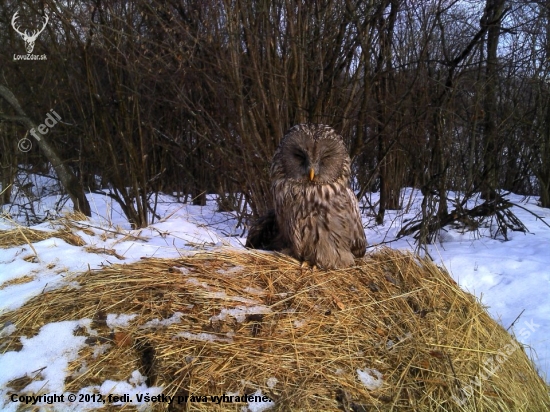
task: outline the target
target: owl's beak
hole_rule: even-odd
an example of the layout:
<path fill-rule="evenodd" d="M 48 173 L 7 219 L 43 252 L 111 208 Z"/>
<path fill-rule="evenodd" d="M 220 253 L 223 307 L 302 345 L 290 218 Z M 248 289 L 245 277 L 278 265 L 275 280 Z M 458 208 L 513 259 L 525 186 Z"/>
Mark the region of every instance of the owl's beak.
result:
<path fill-rule="evenodd" d="M 315 174 L 314 168 L 310 168 L 309 175 L 310 180 L 311 182 L 314 178 Z"/>

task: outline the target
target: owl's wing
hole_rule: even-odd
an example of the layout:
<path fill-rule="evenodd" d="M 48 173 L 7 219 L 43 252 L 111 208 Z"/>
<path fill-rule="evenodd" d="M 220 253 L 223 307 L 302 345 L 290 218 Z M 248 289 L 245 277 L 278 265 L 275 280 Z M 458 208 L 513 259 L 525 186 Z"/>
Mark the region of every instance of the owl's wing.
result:
<path fill-rule="evenodd" d="M 349 217 L 350 221 L 351 239 L 351 251 L 356 258 L 359 258 L 364 256 L 366 252 L 366 246 L 367 244 L 365 232 L 363 227 L 357 199 L 351 188 L 347 188 L 347 192 L 349 200 L 350 215 Z"/>
<path fill-rule="evenodd" d="M 281 248 L 278 241 L 279 235 L 279 230 L 276 219 L 275 210 L 268 210 L 267 214 L 255 220 L 249 230 L 245 246 L 248 248 L 268 250 L 278 250 Z"/>

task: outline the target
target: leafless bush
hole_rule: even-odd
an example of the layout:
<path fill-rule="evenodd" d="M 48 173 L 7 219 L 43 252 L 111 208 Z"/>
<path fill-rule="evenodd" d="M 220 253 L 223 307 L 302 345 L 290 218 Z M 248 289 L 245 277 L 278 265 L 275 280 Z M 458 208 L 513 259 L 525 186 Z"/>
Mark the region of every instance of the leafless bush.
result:
<path fill-rule="evenodd" d="M 54 106 L 65 121 L 56 131 L 54 146 L 87 190 L 104 193 L 120 203 L 129 220 L 138 228 L 147 225 L 154 215 L 150 193 L 169 192 L 197 204 L 204 204 L 207 192 L 218 194 L 220 210 L 233 210 L 242 218 L 265 213 L 271 206 L 268 172 L 272 155 L 286 129 L 299 122 L 328 123 L 344 136 L 354 162 L 355 183 L 360 196 L 371 190 L 381 190 L 376 222 L 383 223 L 385 210 L 401 208 L 399 190 L 406 185 L 421 188 L 424 193 L 439 193 L 429 202 L 425 222 L 448 215 L 445 191 L 484 192 L 489 199 L 497 188 L 540 195 L 542 206 L 550 206 L 550 90 L 546 81 L 550 67 L 548 8 L 524 2 L 423 1 L 396 0 L 328 2 L 299 2 L 242 0 L 99 2 L 43 2 L 52 18 L 34 48 L 49 57 L 45 62 L 14 62 L 10 56 L 24 46 L 8 25 L 15 10 L 22 17 L 44 12 L 27 0 L 7 3 L 0 13 L 0 41 L 4 43 L 2 81 L 11 84 L 31 117 L 39 118 Z M 0 134 L 3 147 L 11 147 L 14 137 L 4 132 Z M 2 156 L 2 170 L 8 171 L 15 158 Z M 11 178 L 9 172 L 3 172 L 3 187 Z M 17 162 L 32 160 L 16 153 Z"/>

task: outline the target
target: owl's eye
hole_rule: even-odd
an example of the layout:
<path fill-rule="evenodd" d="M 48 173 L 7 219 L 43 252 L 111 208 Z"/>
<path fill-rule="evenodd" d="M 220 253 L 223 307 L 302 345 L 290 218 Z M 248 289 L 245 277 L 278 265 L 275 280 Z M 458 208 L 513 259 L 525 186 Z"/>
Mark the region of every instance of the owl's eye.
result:
<path fill-rule="evenodd" d="M 300 163 L 304 163 L 306 160 L 306 156 L 304 152 L 300 151 L 296 151 L 294 154 L 294 156 Z"/>
<path fill-rule="evenodd" d="M 325 163 L 329 162 L 331 156 L 328 154 L 324 155 L 320 158 L 320 163 L 323 164 L 327 164 Z"/>

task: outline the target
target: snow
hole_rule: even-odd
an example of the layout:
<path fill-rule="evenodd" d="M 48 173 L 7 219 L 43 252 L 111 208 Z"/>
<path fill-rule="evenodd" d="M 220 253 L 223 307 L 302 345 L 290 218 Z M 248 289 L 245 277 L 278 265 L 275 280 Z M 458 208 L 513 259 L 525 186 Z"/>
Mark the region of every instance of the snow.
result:
<path fill-rule="evenodd" d="M 31 244 L 34 250 L 28 244 L 0 249 L 0 313 L 5 314 L 15 310 L 37 295 L 62 287 L 79 287 L 71 282 L 75 275 L 116 263 L 128 264 L 147 257 L 174 258 L 202 251 L 230 247 L 243 250 L 243 229 L 237 227 L 237 218 L 229 213 L 217 213 L 215 201 L 210 197 L 206 207 L 179 204 L 170 196 L 160 196 L 157 212 L 162 218 L 145 229 L 132 230 L 116 203 L 99 195 L 88 195 L 94 215 L 90 221 L 73 222 L 82 229 L 76 232 L 88 245 L 81 247 L 71 245 L 56 237 Z M 550 227 L 550 209 L 539 208 L 536 199 L 511 194 L 506 197 L 516 205 L 511 209 L 528 229 L 527 233 L 509 231 L 509 241 L 491 237 L 495 232 L 494 224 L 472 231 L 444 228 L 435 243 L 427 247 L 427 252 L 439 265 L 444 266 L 461 287 L 477 296 L 487 308 L 491 316 L 512 333 L 527 349 L 542 376 L 548 380 L 550 369 Z M 35 337 L 20 337 L 21 350 L 0 353 L 0 410 L 17 410 L 18 403 L 9 402 L 9 381 L 24 377 L 39 378 L 17 393 L 28 392 L 66 394 L 64 384 L 70 373 L 67 368 L 84 344 L 85 336 L 75 336 L 75 329 L 86 328 L 89 335 L 94 335 L 89 318 L 44 324 Z M 418 191 L 406 188 L 403 192 L 404 208 L 399 211 L 387 211 L 384 225 L 375 225 L 373 213 L 366 208 L 363 216 L 370 252 L 383 245 L 402 250 L 416 250 L 413 237 L 395 238 L 405 220 L 415 217 L 418 212 L 421 198 Z M 185 268 L 180 269 L 185 280 L 202 288 L 201 293 L 227 302 L 227 306 L 211 317 L 213 321 L 231 317 L 242 323 L 249 314 L 271 313 L 269 308 L 249 299 L 231 298 L 192 277 L 192 272 Z M 147 386 L 145 378 L 136 371 L 125 381 L 106 380 L 96 387 L 81 388 L 81 394 L 131 394 L 136 405 L 136 394 L 162 395 L 162 388 Z M 342 374 L 354 374 L 361 384 L 372 390 L 380 386 L 383 380 L 379 372 L 366 365 L 363 369 L 338 371 Z M 185 332 L 177 338 L 193 340 L 230 342 L 232 336 Z M 108 313 L 107 322 L 110 328 L 129 326 L 135 313 Z M 178 312 L 166 319 L 155 319 L 141 328 L 161 328 L 180 322 L 183 314 Z M 51 214 L 58 197 L 45 198 L 35 209 Z M 15 323 L 9 321 L 0 326 L 0 337 L 18 334 Z M 17 227 L 17 222 L 5 213 L 0 218 L 0 231 Z M 251 411 L 263 411 L 273 406 L 273 402 L 251 402 L 245 409 Z M 56 231 L 56 220 L 35 224 L 34 229 Z M 233 276 L 240 270 L 236 267 L 224 270 L 222 275 Z M 278 382 L 275 377 L 268 379 L 267 386 L 272 389 Z M 293 324 L 297 329 L 308 322 L 304 319 Z M 96 357 L 108 348 L 98 345 Z M 376 204 L 379 195 L 371 194 L 371 204 Z M 16 216 L 17 208 L 12 207 L 9 212 Z M 144 402 L 137 407 L 146 409 L 148 405 Z M 258 290 L 256 295 L 261 296 L 265 292 Z M 66 402 L 68 408 L 75 406 Z"/>
<path fill-rule="evenodd" d="M 375 369 L 366 368 L 364 369 L 357 369 L 356 371 L 359 379 L 367 389 L 372 391 L 378 389 L 382 386 L 383 382 L 383 375 L 379 371 Z"/>
<path fill-rule="evenodd" d="M 99 386 L 85 387 L 78 392 L 76 399 L 83 399 L 79 396 L 88 394 L 92 396 L 99 393 L 106 399 L 111 395 L 122 397 L 126 394 L 133 404 L 137 406 L 137 411 L 146 411 L 150 409 L 150 405 L 139 398 L 139 396 L 157 396 L 162 394 L 162 388 L 158 387 L 149 387 L 145 384 L 146 378 L 139 371 L 135 370 L 127 381 L 122 381 L 106 380 Z M 72 406 L 80 410 L 85 409 L 91 410 L 96 409 L 103 408 L 104 405 L 94 401 L 88 402 L 79 401 Z M 111 405 L 123 405 L 127 402 L 118 401 L 110 402 Z"/>
<path fill-rule="evenodd" d="M 267 379 L 266 384 L 270 389 L 274 389 L 276 385 L 278 382 L 277 378 L 273 377 L 271 377 Z"/>
<path fill-rule="evenodd" d="M 243 306 L 239 305 L 239 306 L 229 309 L 222 309 L 220 314 L 211 317 L 210 320 L 213 321 L 221 321 L 225 320 L 229 316 L 235 318 L 237 322 L 241 323 L 245 321 L 247 315 L 254 314 L 267 314 L 272 313 L 271 309 L 267 307 L 262 305 L 250 306 Z"/>
<path fill-rule="evenodd" d="M 215 342 L 215 341 L 232 343 L 232 339 L 230 335 L 226 338 L 222 338 L 216 335 L 210 333 L 202 332 L 197 334 L 189 332 L 181 332 L 173 336 L 176 338 L 180 337 L 185 339 L 192 340 L 210 342 Z"/>
<path fill-rule="evenodd" d="M 181 322 L 181 317 L 182 319 L 183 313 L 181 312 L 175 312 L 171 317 L 164 319 L 154 319 L 142 325 L 139 329 L 155 328 L 166 327 L 171 325 L 177 323 Z M 188 309 L 192 309 L 193 305 L 189 305 Z"/>
<path fill-rule="evenodd" d="M 21 350 L 6 352 L 0 356 L 0 398 L 4 403 L 8 398 L 8 389 L 6 385 L 9 381 L 26 376 L 31 377 L 40 376 L 41 379 L 33 381 L 19 392 L 24 393 L 46 393 L 50 392 L 60 394 L 64 393 L 64 382 L 67 372 L 67 368 L 70 362 L 78 358 L 78 350 L 84 346 L 86 337 L 82 336 L 74 336 L 73 331 L 80 326 L 89 329 L 91 320 L 82 320 L 57 322 L 44 325 L 35 337 L 29 338 L 22 336 L 20 340 L 23 346 Z"/>
<path fill-rule="evenodd" d="M 134 318 L 138 316 L 137 314 L 108 314 L 106 319 L 106 323 L 108 327 L 112 329 L 128 327 L 130 323 Z"/>
<path fill-rule="evenodd" d="M 248 402 L 248 408 L 243 408 L 245 412 L 262 412 L 267 410 L 274 406 L 276 404 L 272 401 L 266 401 L 268 402 L 261 401 L 257 401 L 259 402 Z M 258 397 L 262 398 L 262 392 L 259 388 L 255 393 L 250 396 Z"/>
<path fill-rule="evenodd" d="M 445 229 L 436 243 L 428 246 L 428 252 L 435 261 L 445 267 L 457 283 L 465 290 L 477 296 L 493 318 L 517 337 L 520 342 L 525 345 L 536 365 L 539 373 L 548 383 L 550 368 L 550 228 L 550 210 L 539 207 L 535 198 L 511 194 L 505 197 L 513 203 L 521 206 L 510 208 L 528 229 L 528 233 L 508 231 L 509 241 L 489 237 L 495 231 L 495 227 L 481 228 L 476 232 L 461 233 L 457 230 Z M 414 249 L 413 241 L 409 236 L 395 241 L 395 234 L 399 231 L 403 219 L 414 217 L 414 212 L 400 216 L 394 212 L 386 219 L 389 223 L 382 227 L 378 227 L 374 233 L 367 230 L 367 237 L 371 245 L 383 242 L 395 249 Z M 420 194 L 408 188 L 404 196 L 405 200 L 411 197 L 416 200 L 411 210 L 419 203 Z"/>

